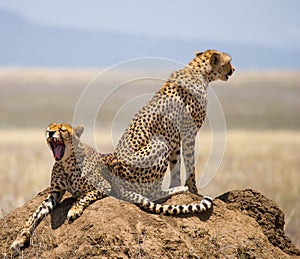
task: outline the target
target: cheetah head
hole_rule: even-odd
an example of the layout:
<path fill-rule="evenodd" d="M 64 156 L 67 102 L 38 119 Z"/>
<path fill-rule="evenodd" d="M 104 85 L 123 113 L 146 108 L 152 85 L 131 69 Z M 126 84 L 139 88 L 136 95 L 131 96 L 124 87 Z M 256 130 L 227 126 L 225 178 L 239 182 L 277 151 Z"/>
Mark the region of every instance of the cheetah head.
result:
<path fill-rule="evenodd" d="M 69 153 L 73 146 L 77 145 L 80 141 L 79 139 L 85 129 L 81 126 L 79 126 L 75 128 L 66 123 L 52 123 L 47 127 L 46 132 L 46 139 L 49 146 L 53 153 L 54 158 L 57 162 L 58 161 L 62 160 Z"/>
<path fill-rule="evenodd" d="M 231 57 L 227 54 L 226 53 L 215 50 L 207 50 L 204 52 L 200 52 L 196 51 L 195 53 L 196 57 L 194 60 L 198 63 L 198 67 L 202 67 L 206 69 L 205 70 L 206 76 L 209 82 L 211 82 L 219 79 L 225 81 L 227 81 L 231 75 L 232 75 L 235 70 L 231 63 Z"/>

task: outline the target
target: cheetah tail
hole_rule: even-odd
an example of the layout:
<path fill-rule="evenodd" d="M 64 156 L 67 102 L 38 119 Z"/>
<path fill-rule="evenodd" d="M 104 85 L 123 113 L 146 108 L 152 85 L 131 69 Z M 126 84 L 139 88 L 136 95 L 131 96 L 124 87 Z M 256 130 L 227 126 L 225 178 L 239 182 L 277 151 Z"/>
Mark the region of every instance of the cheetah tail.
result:
<path fill-rule="evenodd" d="M 204 212 L 208 210 L 212 207 L 213 203 L 213 199 L 212 198 L 208 196 L 204 196 L 200 203 L 196 204 L 173 205 L 159 204 L 151 201 L 147 198 L 139 194 L 129 191 L 125 191 L 127 192 L 123 193 L 126 200 L 135 204 L 147 211 L 150 212 L 157 214 L 174 215 L 183 214 L 196 213 L 200 213 Z"/>

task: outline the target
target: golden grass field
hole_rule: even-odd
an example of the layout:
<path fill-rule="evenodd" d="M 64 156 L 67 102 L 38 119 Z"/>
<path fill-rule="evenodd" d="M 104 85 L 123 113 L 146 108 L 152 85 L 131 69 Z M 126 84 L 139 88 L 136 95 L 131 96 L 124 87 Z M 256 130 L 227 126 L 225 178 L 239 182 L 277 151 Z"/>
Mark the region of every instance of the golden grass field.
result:
<path fill-rule="evenodd" d="M 299 248 L 300 244 L 300 205 L 299 201 L 300 189 L 299 173 L 300 169 L 300 119 L 299 115 L 300 107 L 300 72 L 238 72 L 227 82 L 214 84 L 213 89 L 218 97 L 225 115 L 227 128 L 226 146 L 221 165 L 216 175 L 205 188 L 201 189 L 201 193 L 216 196 L 233 189 L 253 188 L 275 201 L 286 214 L 286 231 Z M 92 78 L 96 75 L 97 71 L 48 70 L 44 69 L 0 69 L 0 190 L 0 217 L 32 198 L 37 192 L 47 187 L 53 162 L 51 155 L 44 138 L 45 127 L 52 121 L 63 121 L 72 122 L 75 107 L 82 92 Z M 119 136 L 144 100 L 137 100 L 126 115 L 116 116 L 116 111 L 120 110 L 128 100 L 152 90 L 141 91 L 143 87 L 147 88 L 151 82 L 141 82 L 139 91 L 125 90 L 117 93 L 111 97 L 113 101 L 108 103 L 108 108 L 102 120 L 96 122 L 96 139 L 102 150 L 107 151 L 112 151 L 112 138 Z M 209 156 L 212 140 L 208 125 L 205 125 L 199 136 L 199 142 L 200 152 L 198 157 L 197 170 L 200 175 Z M 120 123 L 113 121 L 120 132 L 112 135 L 109 126 L 115 118 L 119 118 Z M 102 94 L 102 87 L 113 87 L 108 81 L 106 85 L 100 86 L 98 96 Z M 156 82 L 153 88 L 158 89 L 161 82 Z M 151 97 L 147 95 L 146 99 Z"/>

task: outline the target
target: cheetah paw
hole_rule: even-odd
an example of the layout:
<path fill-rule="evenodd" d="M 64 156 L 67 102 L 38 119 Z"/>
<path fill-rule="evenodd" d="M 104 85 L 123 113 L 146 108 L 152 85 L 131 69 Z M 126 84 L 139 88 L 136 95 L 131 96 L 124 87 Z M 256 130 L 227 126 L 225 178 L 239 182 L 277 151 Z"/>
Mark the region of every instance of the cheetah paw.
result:
<path fill-rule="evenodd" d="M 68 212 L 67 217 L 68 224 L 69 223 L 73 222 L 73 221 L 81 216 L 83 212 L 83 208 L 79 207 L 72 207 Z"/>
<path fill-rule="evenodd" d="M 26 248 L 29 244 L 30 239 L 29 238 L 28 236 L 24 235 L 20 235 L 20 236 L 16 238 L 16 239 L 12 244 L 10 247 L 10 248 L 13 252 L 15 256 L 16 255 L 20 254 L 22 249 Z"/>
<path fill-rule="evenodd" d="M 176 193 L 183 193 L 188 191 L 188 187 L 186 186 L 179 186 L 174 188 L 177 188 Z"/>

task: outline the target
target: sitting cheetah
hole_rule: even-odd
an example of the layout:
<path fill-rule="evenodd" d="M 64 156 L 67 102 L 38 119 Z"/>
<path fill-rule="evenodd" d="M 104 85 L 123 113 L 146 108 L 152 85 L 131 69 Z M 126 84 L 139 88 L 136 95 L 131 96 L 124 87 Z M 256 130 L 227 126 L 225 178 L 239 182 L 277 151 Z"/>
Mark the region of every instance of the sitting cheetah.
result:
<path fill-rule="evenodd" d="M 160 186 L 152 184 L 148 185 L 146 181 L 143 181 L 134 177 L 134 181 L 140 182 L 145 188 L 147 192 L 137 189 L 127 189 L 126 181 L 120 180 L 113 172 L 113 162 L 115 154 L 100 154 L 93 148 L 80 142 L 80 137 L 83 132 L 83 127 L 72 128 L 69 124 L 63 123 L 59 124 L 53 123 L 48 126 L 46 133 L 46 139 L 55 159 L 55 163 L 52 170 L 50 190 L 49 195 L 27 221 L 20 234 L 12 244 L 11 248 L 17 253 L 27 245 L 33 232 L 42 219 L 46 216 L 58 205 L 66 191 L 70 192 L 76 199 L 76 201 L 68 212 L 67 219 L 69 222 L 81 216 L 83 210 L 93 202 L 107 196 L 113 196 L 136 204 L 147 211 L 159 214 L 168 214 L 191 213 L 202 212 L 208 210 L 212 204 L 212 199 L 205 196 L 199 204 L 175 205 L 163 205 L 155 203 L 148 198 L 157 197 L 168 197 L 176 193 L 181 193 L 187 191 L 188 187 L 179 186 L 163 191 Z M 144 194 L 150 192 L 149 197 L 145 197 Z"/>
<path fill-rule="evenodd" d="M 231 76 L 235 69 L 231 64 L 231 57 L 225 53 L 214 50 L 208 50 L 204 52 L 196 52 L 195 58 L 186 66 L 182 69 L 174 72 L 162 87 L 146 105 L 138 112 L 121 138 L 115 150 L 116 156 L 114 163 L 115 166 L 114 171 L 120 178 L 136 180 L 140 182 L 146 182 L 161 181 L 162 177 L 166 173 L 168 165 L 170 166 L 171 176 L 171 187 L 180 186 L 180 148 L 181 148 L 187 176 L 186 184 L 191 192 L 197 194 L 197 189 L 195 179 L 195 161 L 194 152 L 196 135 L 202 124 L 206 116 L 207 99 L 206 92 L 209 83 L 219 79 L 226 81 Z"/>

